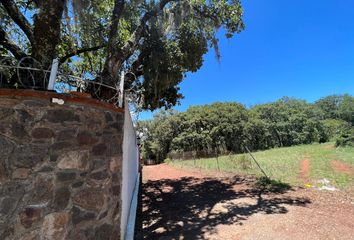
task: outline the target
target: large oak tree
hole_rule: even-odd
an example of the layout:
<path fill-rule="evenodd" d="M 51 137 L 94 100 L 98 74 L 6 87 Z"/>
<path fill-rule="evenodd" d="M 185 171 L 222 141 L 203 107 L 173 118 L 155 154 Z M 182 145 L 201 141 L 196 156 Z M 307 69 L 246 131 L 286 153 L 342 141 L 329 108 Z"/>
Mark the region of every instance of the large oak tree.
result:
<path fill-rule="evenodd" d="M 0 57 L 11 55 L 19 60 L 29 56 L 39 62 L 44 69 L 49 69 L 53 58 L 60 58 L 60 68 L 71 74 L 85 77 L 113 86 L 119 82 L 121 71 L 125 72 L 126 88 L 132 90 L 144 109 L 153 109 L 164 106 L 169 107 L 175 105 L 182 96 L 179 92 L 178 84 L 182 81 L 186 73 L 196 71 L 203 65 L 203 56 L 210 48 L 214 48 L 219 58 L 217 32 L 222 28 L 228 39 L 245 28 L 242 19 L 243 12 L 239 0 L 87 0 L 1 0 L 0 11 Z M 110 93 L 106 91 L 101 97 L 109 97 Z M 85 91 L 94 91 L 91 87 Z"/>

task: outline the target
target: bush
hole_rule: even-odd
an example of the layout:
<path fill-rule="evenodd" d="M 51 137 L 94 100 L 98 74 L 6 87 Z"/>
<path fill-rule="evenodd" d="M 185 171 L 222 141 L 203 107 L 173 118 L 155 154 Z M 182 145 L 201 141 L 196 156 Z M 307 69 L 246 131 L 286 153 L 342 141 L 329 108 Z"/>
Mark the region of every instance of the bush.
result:
<path fill-rule="evenodd" d="M 336 145 L 337 147 L 340 146 L 344 147 L 345 146 L 349 146 L 354 147 L 354 128 L 352 127 L 341 132 L 341 134 L 337 137 L 336 141 Z"/>
<path fill-rule="evenodd" d="M 329 140 L 333 140 L 339 137 L 339 136 L 343 131 L 347 131 L 348 128 L 350 128 L 350 124 L 347 122 L 343 120 L 337 119 L 325 119 L 327 120 L 323 120 L 322 123 L 324 127 L 324 131 L 327 136 L 328 136 Z"/>

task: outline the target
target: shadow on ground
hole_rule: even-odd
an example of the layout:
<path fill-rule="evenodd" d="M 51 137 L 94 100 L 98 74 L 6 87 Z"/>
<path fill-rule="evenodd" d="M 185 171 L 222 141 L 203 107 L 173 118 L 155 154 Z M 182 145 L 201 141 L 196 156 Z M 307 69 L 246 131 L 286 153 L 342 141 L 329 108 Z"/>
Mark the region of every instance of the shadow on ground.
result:
<path fill-rule="evenodd" d="M 224 180 L 210 179 L 200 179 L 189 177 L 176 180 L 170 179 L 144 182 L 142 193 L 142 198 L 143 210 L 142 219 L 144 227 L 143 231 L 144 239 L 158 240 L 159 239 L 178 239 L 182 236 L 186 239 L 205 239 L 207 234 L 209 236 L 216 233 L 215 227 L 220 224 L 224 224 L 229 225 L 233 224 L 242 225 L 252 215 L 257 213 L 270 214 L 286 214 L 288 205 L 305 206 L 310 203 L 310 199 L 293 197 L 287 196 L 285 193 L 293 190 L 285 185 L 281 188 L 277 187 L 273 188 L 268 186 L 260 185 L 253 179 L 246 179 L 235 177 L 231 179 Z"/>

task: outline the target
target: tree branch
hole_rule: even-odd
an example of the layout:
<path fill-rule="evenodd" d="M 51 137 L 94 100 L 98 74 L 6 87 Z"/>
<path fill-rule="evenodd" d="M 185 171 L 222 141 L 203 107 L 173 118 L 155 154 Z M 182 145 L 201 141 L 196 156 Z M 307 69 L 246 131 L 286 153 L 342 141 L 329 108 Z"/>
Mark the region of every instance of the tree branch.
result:
<path fill-rule="evenodd" d="M 31 25 L 27 20 L 23 14 L 21 13 L 19 8 L 17 7 L 15 2 L 11 0 L 1 0 L 2 5 L 3 5 L 6 10 L 8 14 L 11 18 L 21 29 L 25 34 L 29 40 L 32 46 L 34 45 L 34 37 L 33 30 Z"/>
<path fill-rule="evenodd" d="M 153 9 L 150 11 L 145 13 L 145 14 L 141 20 L 139 25 L 133 33 L 128 41 L 123 47 L 121 51 L 123 54 L 124 59 L 125 59 L 131 55 L 135 50 L 135 48 L 141 38 L 145 28 L 146 24 L 152 17 L 156 17 L 160 11 L 162 11 L 166 5 L 170 2 L 177 1 L 175 0 L 161 0 L 159 4 Z"/>
<path fill-rule="evenodd" d="M 105 61 L 104 68 L 102 74 L 105 75 L 116 75 L 112 72 L 116 72 L 118 70 L 113 70 L 113 62 L 117 62 L 114 59 L 115 47 L 117 43 L 117 39 L 118 25 L 124 9 L 125 1 L 123 0 L 115 0 L 114 2 L 114 6 L 112 14 L 111 21 L 112 22 L 110 28 L 108 44 L 108 52 L 107 57 Z"/>
<path fill-rule="evenodd" d="M 202 17 L 204 18 L 208 18 L 212 20 L 215 24 L 215 25 L 219 25 L 220 24 L 219 21 L 216 16 L 213 15 L 205 11 L 203 11 L 197 7 L 195 6 L 193 6 L 194 11 Z"/>
<path fill-rule="evenodd" d="M 41 63 L 44 68 L 48 68 L 51 64 L 53 59 L 58 57 L 57 47 L 61 41 L 61 34 L 62 18 L 63 14 L 67 1 L 68 0 L 38 0 L 38 13 L 35 14 L 33 26 L 34 39 L 34 43 L 32 46 L 32 57 Z"/>
<path fill-rule="evenodd" d="M 124 9 L 125 1 L 123 0 L 116 0 L 115 3 L 112 15 L 111 21 L 112 23 L 110 29 L 109 37 L 109 41 L 108 45 L 109 49 L 115 46 L 111 46 L 114 45 L 118 30 L 118 25 Z"/>
<path fill-rule="evenodd" d="M 157 16 L 164 8 L 167 4 L 177 0 L 161 0 L 159 4 L 158 4 L 151 10 L 145 13 L 137 27 L 131 35 L 129 39 L 121 49 L 114 50 L 114 46 L 109 49 L 109 55 L 107 59 L 105 64 L 105 68 L 103 72 L 103 76 L 109 73 L 110 76 L 114 78 L 117 76 L 120 69 L 125 60 L 129 58 L 135 51 L 138 44 L 143 35 L 147 22 L 152 18 Z"/>
<path fill-rule="evenodd" d="M 0 45 L 1 45 L 6 49 L 12 53 L 16 59 L 20 59 L 27 56 L 27 54 L 22 51 L 18 46 L 9 39 L 6 32 L 1 28 L 0 29 Z"/>
<path fill-rule="evenodd" d="M 102 45 L 101 45 L 93 47 L 78 49 L 60 58 L 60 64 L 64 63 L 66 61 L 70 58 L 74 56 L 78 55 L 82 53 L 94 51 L 96 51 L 105 47 L 107 46 L 104 44 Z"/>

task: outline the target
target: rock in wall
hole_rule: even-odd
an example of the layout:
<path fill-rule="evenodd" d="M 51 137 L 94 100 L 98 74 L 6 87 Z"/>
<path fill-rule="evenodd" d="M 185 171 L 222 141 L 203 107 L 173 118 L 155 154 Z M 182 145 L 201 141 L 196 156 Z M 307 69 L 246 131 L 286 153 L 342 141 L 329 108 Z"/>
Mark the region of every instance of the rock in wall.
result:
<path fill-rule="evenodd" d="M 11 94 L 7 91 L 0 89 L 0 239 L 24 239 L 28 240 L 55 239 L 120 239 L 121 189 L 121 178 L 123 127 L 124 115 L 123 110 L 110 108 L 91 99 L 87 101 L 77 97 L 64 97 L 65 103 L 61 105 L 51 103 L 51 97 L 63 98 L 64 95 L 26 90 L 11 90 Z"/>

